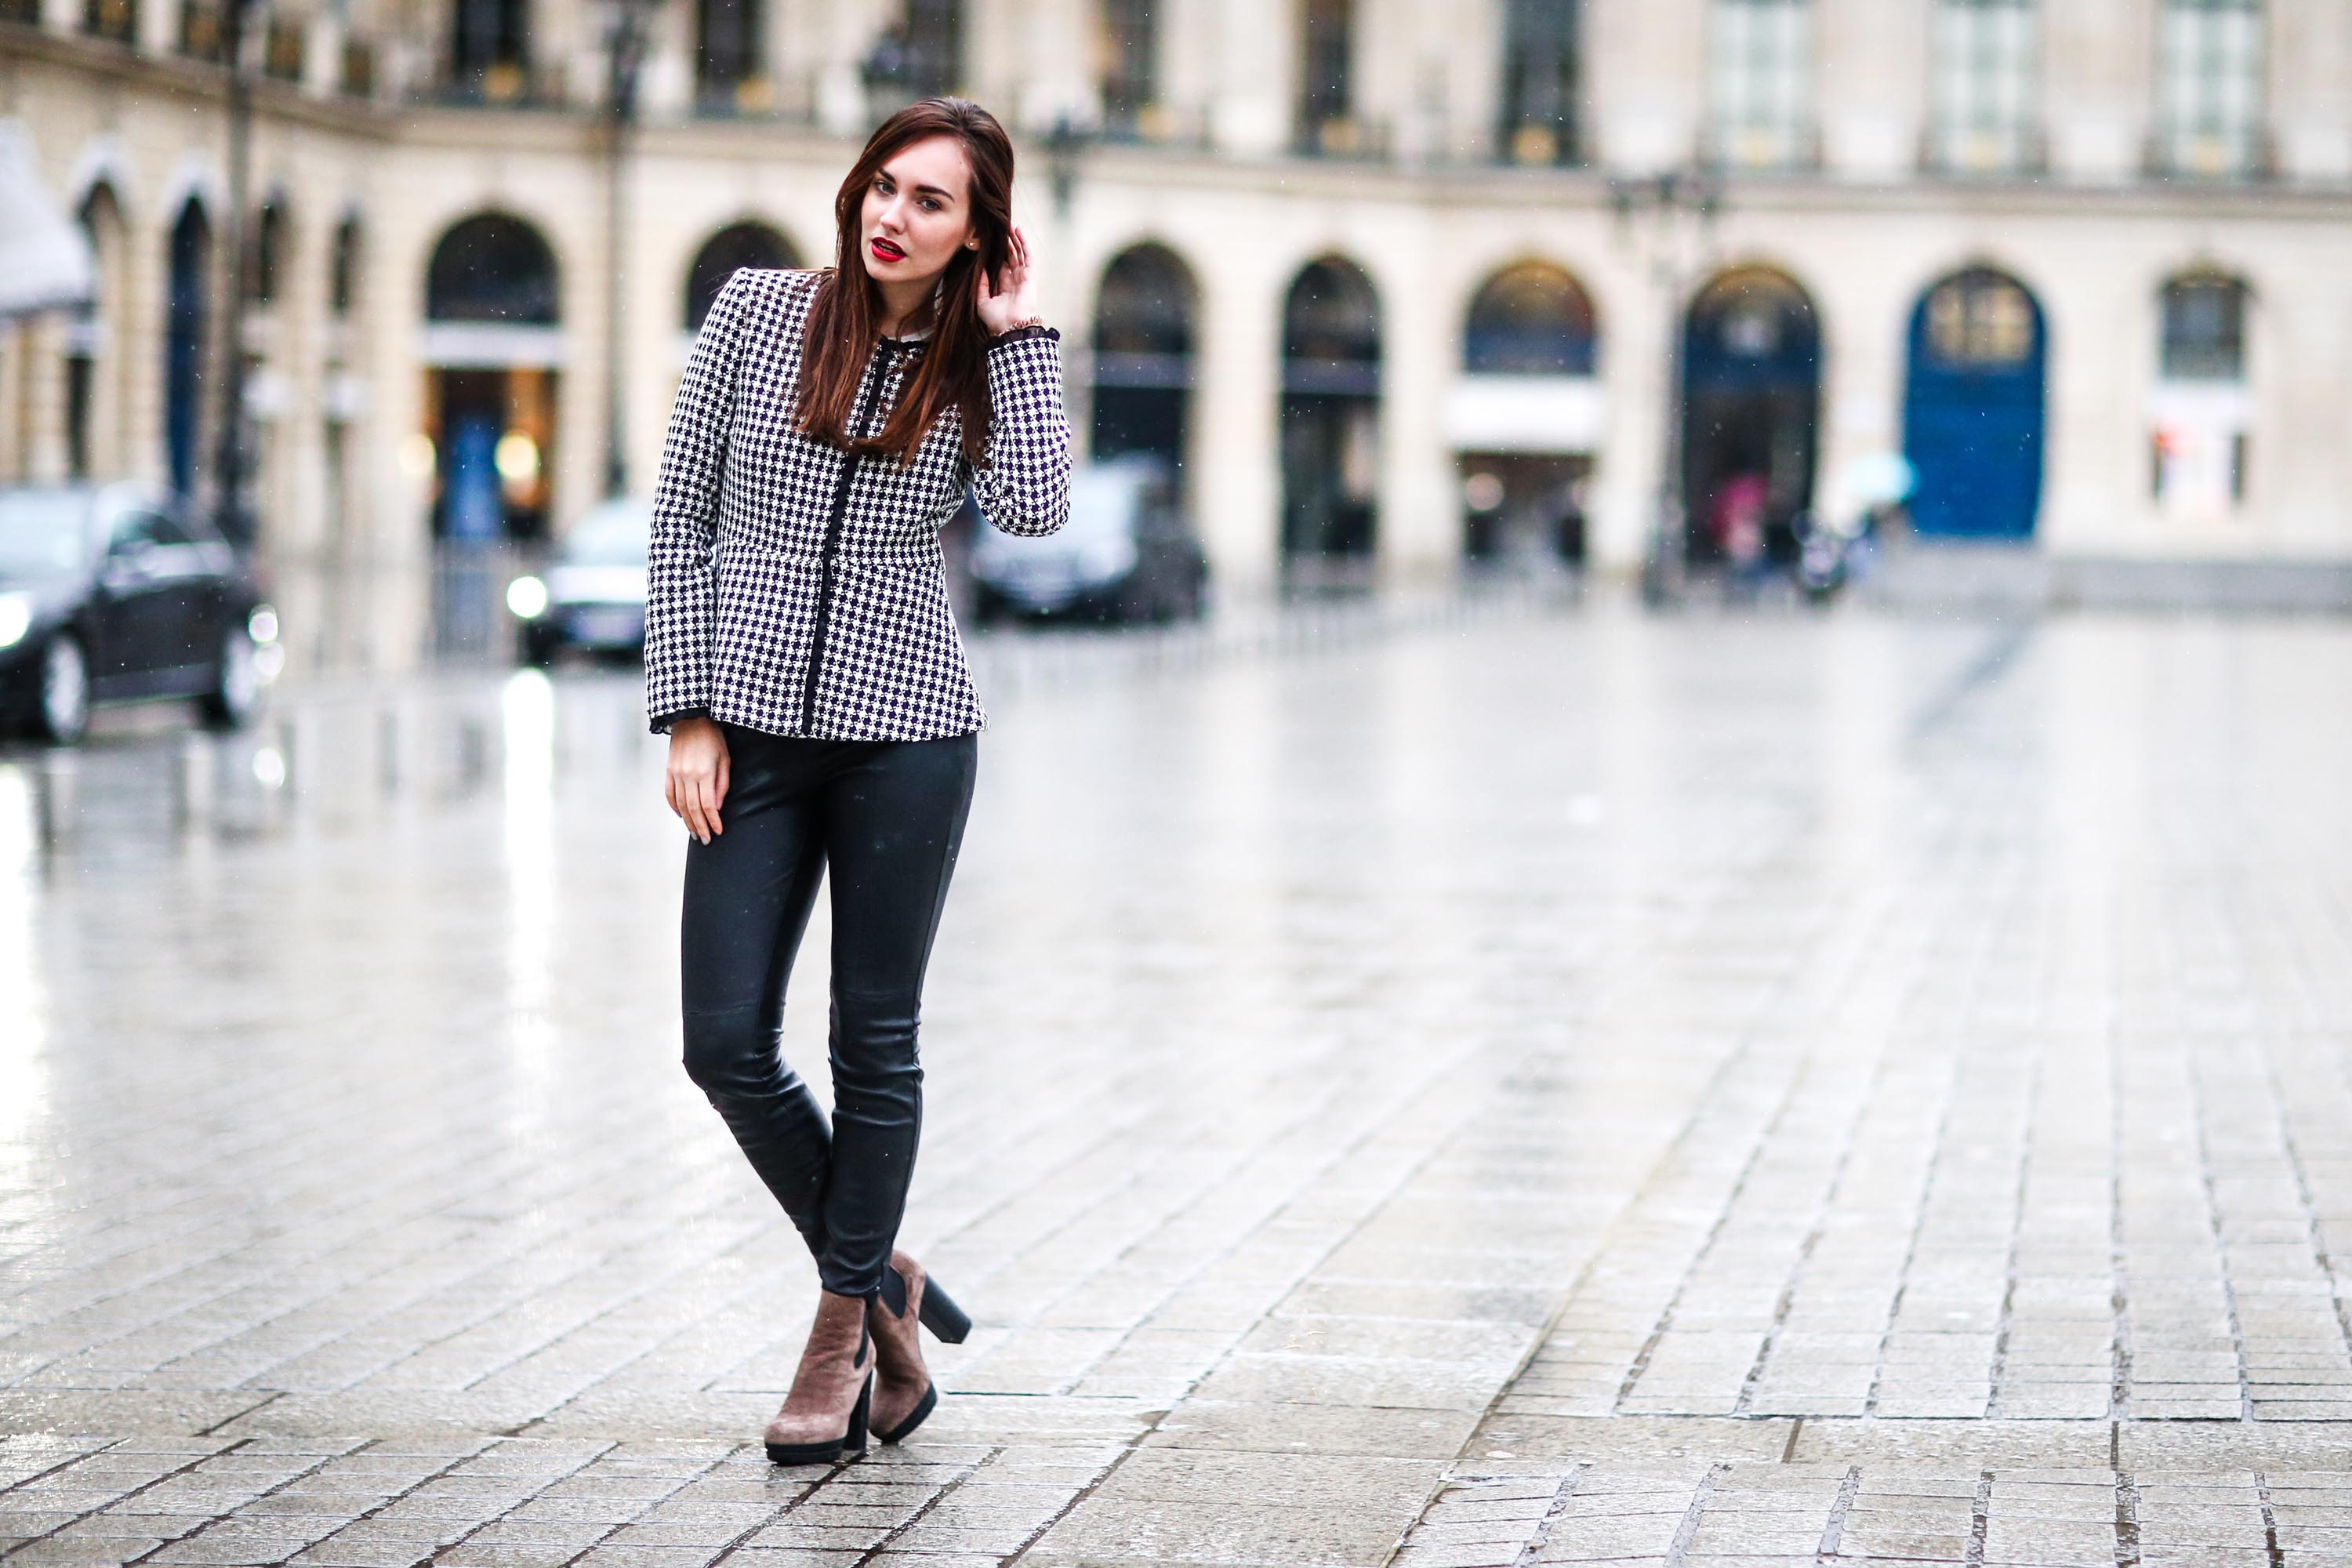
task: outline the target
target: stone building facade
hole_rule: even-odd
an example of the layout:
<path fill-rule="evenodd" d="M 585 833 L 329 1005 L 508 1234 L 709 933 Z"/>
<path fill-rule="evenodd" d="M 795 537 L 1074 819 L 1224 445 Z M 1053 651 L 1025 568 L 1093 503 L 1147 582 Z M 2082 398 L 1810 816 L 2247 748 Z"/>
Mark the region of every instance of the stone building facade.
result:
<path fill-rule="evenodd" d="M 615 427 L 625 485 L 647 486 L 698 300 L 734 263 L 829 260 L 834 189 L 875 118 L 922 91 L 960 90 L 996 109 L 1022 142 L 1018 205 L 1066 341 L 1079 438 L 1100 456 L 1139 448 L 1171 463 L 1228 587 L 1328 577 L 1441 578 L 1475 561 L 1563 552 L 1624 572 L 1677 534 L 1698 561 L 1740 552 L 1742 518 L 1858 510 L 1898 455 L 1913 465 L 1921 531 L 2011 542 L 2042 558 L 2352 564 L 2352 10 L 2337 0 L 643 0 L 637 124 L 615 143 L 604 110 L 621 0 L 258 0 L 246 350 L 262 542 L 276 557 L 416 561 L 437 536 L 559 531 L 605 490 Z M 129 473 L 205 486 L 227 310 L 220 0 L 0 0 L 0 115 L 26 126 L 46 179 L 95 247 L 97 304 L 0 333 L 0 478 Z"/>

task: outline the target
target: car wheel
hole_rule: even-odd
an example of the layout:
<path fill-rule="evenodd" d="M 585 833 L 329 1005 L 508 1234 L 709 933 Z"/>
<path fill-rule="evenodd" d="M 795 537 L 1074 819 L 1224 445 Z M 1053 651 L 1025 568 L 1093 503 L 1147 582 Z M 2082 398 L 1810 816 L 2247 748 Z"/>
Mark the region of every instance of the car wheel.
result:
<path fill-rule="evenodd" d="M 263 687 L 257 647 L 247 627 L 240 622 L 225 630 L 211 689 L 200 700 L 200 708 L 205 722 L 219 728 L 239 728 L 249 722 L 259 708 Z"/>
<path fill-rule="evenodd" d="M 53 742 L 68 745 L 79 742 L 88 730 L 90 704 L 89 677 L 87 658 L 78 638 L 63 632 L 51 639 L 42 652 L 36 718 L 40 734 Z"/>

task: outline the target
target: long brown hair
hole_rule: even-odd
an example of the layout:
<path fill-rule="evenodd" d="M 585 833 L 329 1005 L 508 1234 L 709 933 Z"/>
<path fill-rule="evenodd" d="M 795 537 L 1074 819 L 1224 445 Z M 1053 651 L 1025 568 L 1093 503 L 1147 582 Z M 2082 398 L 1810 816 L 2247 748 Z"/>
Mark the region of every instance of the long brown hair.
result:
<path fill-rule="evenodd" d="M 895 456 L 904 467 L 940 411 L 951 402 L 961 409 L 963 449 L 974 462 L 984 457 L 990 410 L 986 376 L 987 331 L 978 313 L 973 268 L 986 267 L 993 277 L 1009 260 L 1014 153 L 1009 138 L 992 114 L 969 100 L 941 96 L 919 101 L 898 111 L 875 131 L 836 194 L 837 262 L 824 275 L 807 319 L 802 355 L 797 417 L 800 429 L 860 453 Z M 959 247 L 940 279 L 932 332 L 912 378 L 884 429 L 870 439 L 846 442 L 847 427 L 870 353 L 878 339 L 884 301 L 862 262 L 862 205 L 866 193 L 887 161 L 909 144 L 939 134 L 957 139 L 971 169 L 969 201 L 978 249 Z"/>

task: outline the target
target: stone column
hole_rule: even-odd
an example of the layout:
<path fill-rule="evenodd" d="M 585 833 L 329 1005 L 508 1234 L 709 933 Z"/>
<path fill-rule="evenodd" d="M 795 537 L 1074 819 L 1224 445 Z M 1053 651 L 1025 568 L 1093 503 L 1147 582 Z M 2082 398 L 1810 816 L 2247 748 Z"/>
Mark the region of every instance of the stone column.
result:
<path fill-rule="evenodd" d="M 110 384 L 121 402 L 118 470 L 130 477 L 159 482 L 167 471 L 164 447 L 164 363 L 171 220 L 126 206 L 122 226 L 123 259 L 121 271 L 123 283 L 120 302 L 107 325 L 117 374 Z"/>
<path fill-rule="evenodd" d="M 1593 290 L 1601 331 L 1599 373 L 1605 387 L 1607 421 L 1590 489 L 1590 563 L 1600 571 L 1628 575 L 1640 569 L 1656 525 L 1658 484 L 1665 450 L 1665 403 L 1681 303 L 1631 248 L 1612 247 L 1610 265 L 1585 279 Z"/>
<path fill-rule="evenodd" d="M 1188 454 L 1196 514 L 1219 591 L 1245 596 L 1271 590 L 1279 555 L 1279 324 L 1282 281 L 1248 249 L 1238 247 L 1226 256 L 1202 258 L 1199 345 Z"/>
<path fill-rule="evenodd" d="M 1210 136 L 1220 152 L 1241 156 L 1265 156 L 1284 151 L 1290 140 L 1303 21 L 1298 0 L 1201 0 L 1216 14 L 1216 55 L 1220 66 L 1209 101 Z"/>
<path fill-rule="evenodd" d="M 1865 182 L 1895 181 L 1916 169 L 1927 115 L 1929 0 L 1815 0 L 1816 89 L 1823 164 L 1834 176 Z"/>
<path fill-rule="evenodd" d="M 1911 266 L 1888 261 L 1876 267 L 1850 268 L 1841 277 L 1834 264 L 1839 247 L 1827 246 L 1809 258 L 1800 255 L 1801 277 L 1837 279 L 1837 287 L 1822 289 L 1812 296 L 1819 320 L 1822 356 L 1821 420 L 1813 497 L 1816 510 L 1826 519 L 1838 520 L 1857 510 L 1843 494 L 1839 480 L 1857 458 L 1902 450 L 1901 415 L 1911 301 L 1906 292 L 1916 274 Z"/>
<path fill-rule="evenodd" d="M 289 270 L 278 306 L 278 331 L 270 364 L 281 380 L 287 396 L 274 424 L 269 446 L 273 469 L 264 523 L 280 546 L 306 558 L 318 556 L 324 545 L 328 514 L 324 445 L 326 383 L 325 336 L 328 279 L 337 214 L 331 208 L 314 205 L 292 209 L 287 246 Z M 331 189 L 327 181 L 313 181 L 312 188 Z"/>
<path fill-rule="evenodd" d="M 1436 260 L 1419 241 L 1431 232 L 1423 223 L 1399 224 L 1381 236 L 1377 246 L 1375 283 L 1380 292 L 1382 354 L 1377 548 L 1381 575 L 1385 582 L 1426 584 L 1452 577 L 1461 553 L 1458 492 L 1444 423 L 1445 397 L 1455 370 L 1452 319 L 1463 291 L 1433 275 Z"/>
<path fill-rule="evenodd" d="M 1644 172 L 1676 165 L 1693 155 L 1705 112 L 1708 0 L 1645 0 L 1640 5 L 1596 5 L 1586 7 L 1588 98 L 1599 162 L 1618 172 Z"/>
<path fill-rule="evenodd" d="M 24 439 L 19 472 L 35 484 L 63 481 L 68 470 L 66 423 L 65 311 L 53 310 L 37 314 L 21 324 L 18 334 L 22 365 L 21 395 L 25 411 Z"/>
<path fill-rule="evenodd" d="M 2273 0 L 2270 7 L 2270 79 L 2274 106 L 2273 119 L 2282 170 L 2296 179 L 2338 181 L 2352 178 L 2352 10 L 2340 0 Z"/>
<path fill-rule="evenodd" d="M 2045 59 L 2042 84 L 2052 172 L 2061 178 L 2096 184 L 2135 179 L 2143 165 L 2151 127 L 2152 84 L 2155 67 L 2154 0 L 2072 0 L 2072 4 L 2044 7 Z"/>

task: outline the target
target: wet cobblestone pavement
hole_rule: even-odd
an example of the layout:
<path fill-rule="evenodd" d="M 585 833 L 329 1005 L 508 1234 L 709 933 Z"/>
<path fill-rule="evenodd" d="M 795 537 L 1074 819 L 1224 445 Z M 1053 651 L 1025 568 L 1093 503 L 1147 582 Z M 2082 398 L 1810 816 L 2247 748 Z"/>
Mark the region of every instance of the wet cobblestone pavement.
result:
<path fill-rule="evenodd" d="M 927 1005 L 928 1132 L 907 1237 L 981 1321 L 933 1363 L 950 1396 L 917 1441 L 839 1468 L 776 1471 L 751 1441 L 782 1394 L 813 1303 L 814 1272 L 676 1061 L 675 925 L 679 846 L 625 675 L 530 676 L 310 700 L 226 742 L 126 721 L 79 755 L 0 752 L 0 1543 L 16 1563 L 900 1565 L 1731 1563 L 2352 1564 L 2352 1351 L 2339 1258 L 2352 1249 L 2351 627 L 2321 622 L 1649 620 L 1601 605 L 1171 668 L 1128 658 L 1109 676 L 1003 694 Z M 790 1011 L 790 1049 L 818 1059 L 821 1008 Z M 797 994 L 819 994 L 821 928 Z"/>

